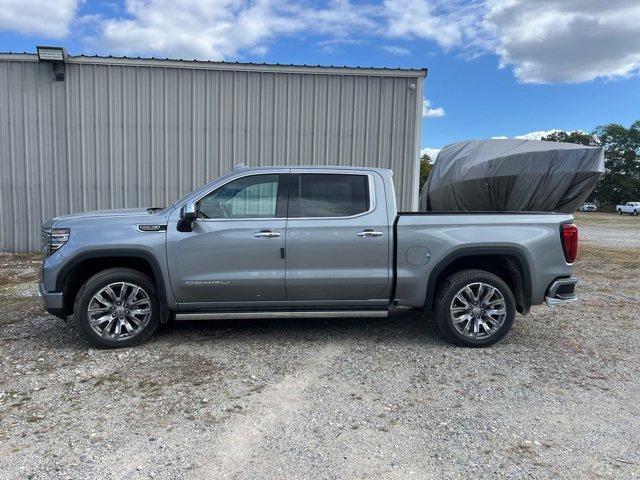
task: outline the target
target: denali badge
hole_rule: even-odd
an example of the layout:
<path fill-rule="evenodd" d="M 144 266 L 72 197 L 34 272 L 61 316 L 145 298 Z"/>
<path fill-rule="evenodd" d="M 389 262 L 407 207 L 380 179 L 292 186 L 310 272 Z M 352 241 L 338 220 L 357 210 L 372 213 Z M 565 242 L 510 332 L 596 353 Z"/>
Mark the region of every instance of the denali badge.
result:
<path fill-rule="evenodd" d="M 230 284 L 230 281 L 208 280 L 210 281 L 204 280 L 200 281 L 185 281 L 186 285 L 193 286 L 199 286 L 216 285 L 220 285 L 225 286 Z"/>

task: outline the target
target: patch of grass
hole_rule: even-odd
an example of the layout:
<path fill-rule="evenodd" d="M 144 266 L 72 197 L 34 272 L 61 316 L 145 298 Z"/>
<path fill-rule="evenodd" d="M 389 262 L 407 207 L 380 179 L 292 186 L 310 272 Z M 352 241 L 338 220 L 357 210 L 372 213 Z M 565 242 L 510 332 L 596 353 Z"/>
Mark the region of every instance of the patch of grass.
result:
<path fill-rule="evenodd" d="M 508 451 L 517 456 L 532 457 L 536 455 L 535 448 L 533 442 L 524 440 L 526 441 L 521 441 L 516 444 L 509 447 Z"/>
<path fill-rule="evenodd" d="M 108 374 L 99 375 L 95 377 L 96 381 L 94 383 L 94 387 L 99 386 L 103 384 L 119 384 L 124 382 L 123 378 L 119 371 L 115 371 Z"/>
<path fill-rule="evenodd" d="M 145 379 L 138 382 L 137 389 L 139 391 L 143 398 L 151 398 L 156 396 L 162 389 L 161 385 L 157 382 L 152 380 L 147 380 Z"/>
<path fill-rule="evenodd" d="M 620 248 L 608 247 L 586 243 L 582 243 L 579 247 L 577 260 L 578 264 L 595 264 L 599 266 L 604 264 L 607 270 L 614 274 L 616 274 L 615 268 L 632 269 L 636 270 L 640 268 L 640 256 L 638 250 L 633 248 Z"/>
<path fill-rule="evenodd" d="M 574 215 L 575 223 L 579 226 L 589 226 L 593 225 L 596 226 L 610 225 L 617 228 L 623 227 L 624 228 L 636 228 L 640 229 L 640 217 L 635 217 L 628 215 L 622 215 L 607 213 L 590 213 L 576 212 Z"/>
<path fill-rule="evenodd" d="M 5 398 L 7 402 L 14 402 L 9 404 L 11 408 L 21 409 L 31 401 L 31 397 L 27 393 L 23 392 L 9 392 L 11 393 L 7 396 Z"/>
<path fill-rule="evenodd" d="M 175 383 L 177 378 L 196 386 L 215 383 L 223 371 L 223 367 L 219 364 L 201 355 L 194 354 L 192 355 L 185 355 L 177 357 L 172 355 L 165 355 L 161 362 L 162 365 L 166 365 L 168 369 L 166 378 L 158 377 L 159 381 L 162 379 L 166 380 L 167 385 Z"/>

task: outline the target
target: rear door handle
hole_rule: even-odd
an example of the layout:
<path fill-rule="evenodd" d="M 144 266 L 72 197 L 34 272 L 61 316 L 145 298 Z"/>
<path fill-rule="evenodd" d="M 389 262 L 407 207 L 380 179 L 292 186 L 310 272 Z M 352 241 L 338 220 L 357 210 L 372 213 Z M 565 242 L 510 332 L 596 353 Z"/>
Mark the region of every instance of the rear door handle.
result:
<path fill-rule="evenodd" d="M 259 238 L 276 238 L 281 236 L 281 234 L 282 233 L 269 230 L 260 230 L 262 231 L 254 232 L 254 237 Z"/>
<path fill-rule="evenodd" d="M 379 237 L 383 235 L 383 232 L 371 230 L 372 229 L 366 229 L 362 231 L 357 233 L 357 236 L 362 237 Z"/>

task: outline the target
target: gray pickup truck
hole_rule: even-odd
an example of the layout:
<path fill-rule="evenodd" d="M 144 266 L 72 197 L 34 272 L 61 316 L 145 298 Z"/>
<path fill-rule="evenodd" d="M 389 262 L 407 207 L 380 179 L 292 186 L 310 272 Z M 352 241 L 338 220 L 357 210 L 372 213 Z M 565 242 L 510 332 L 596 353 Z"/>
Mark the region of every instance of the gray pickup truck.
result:
<path fill-rule="evenodd" d="M 393 308 L 412 307 L 432 315 L 444 339 L 466 346 L 485 346 L 496 342 L 509 331 L 517 311 L 525 315 L 531 306 L 546 301 L 550 305 L 575 300 L 572 266 L 577 250 L 577 231 L 571 215 L 547 213 L 397 213 L 391 170 L 335 167 L 248 168 L 241 167 L 188 195 L 166 208 L 112 210 L 73 214 L 46 221 L 43 226 L 44 259 L 39 290 L 46 310 L 61 318 L 73 315 L 77 329 L 92 345 L 107 347 L 131 346 L 150 337 L 160 323 L 173 320 L 230 319 L 265 317 L 386 317 Z"/>

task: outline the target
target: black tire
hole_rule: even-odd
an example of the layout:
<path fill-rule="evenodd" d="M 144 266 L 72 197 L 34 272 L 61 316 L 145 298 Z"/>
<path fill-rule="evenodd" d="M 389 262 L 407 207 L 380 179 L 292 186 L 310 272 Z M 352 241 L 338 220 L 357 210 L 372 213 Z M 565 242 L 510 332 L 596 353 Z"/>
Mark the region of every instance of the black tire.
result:
<path fill-rule="evenodd" d="M 76 297 L 74 307 L 74 320 L 77 330 L 86 341 L 93 346 L 99 347 L 112 348 L 128 347 L 142 343 L 154 333 L 160 322 L 159 308 L 155 285 L 153 281 L 139 271 L 127 268 L 112 268 L 100 272 L 89 278 L 79 291 Z M 150 317 L 145 325 L 133 336 L 116 340 L 110 339 L 102 336 L 91 327 L 88 311 L 89 304 L 95 294 L 108 285 L 119 282 L 126 282 L 141 287 L 148 295 L 151 313 Z"/>
<path fill-rule="evenodd" d="M 620 209 L 618 209 L 617 213 L 620 215 L 622 215 L 622 210 Z"/>
<path fill-rule="evenodd" d="M 633 213 L 634 216 L 637 216 L 638 215 L 638 211 L 636 210 L 634 210 Z"/>
<path fill-rule="evenodd" d="M 499 277 L 491 273 L 481 270 L 464 270 L 455 273 L 448 277 L 438 288 L 435 299 L 435 323 L 442 337 L 449 342 L 466 347 L 483 347 L 491 345 L 503 338 L 511 328 L 516 315 L 516 305 L 514 296 L 508 285 Z M 497 289 L 504 299 L 506 315 L 501 326 L 496 329 L 492 334 L 483 338 L 472 338 L 463 334 L 455 327 L 451 312 L 452 302 L 457 293 L 468 284 L 483 283 Z"/>

